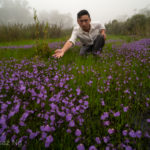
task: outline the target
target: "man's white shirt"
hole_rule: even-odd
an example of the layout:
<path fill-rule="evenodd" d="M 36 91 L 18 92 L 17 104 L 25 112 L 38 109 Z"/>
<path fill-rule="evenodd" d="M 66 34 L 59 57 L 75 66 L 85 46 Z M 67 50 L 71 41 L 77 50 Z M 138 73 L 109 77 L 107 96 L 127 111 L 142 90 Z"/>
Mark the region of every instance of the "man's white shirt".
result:
<path fill-rule="evenodd" d="M 80 41 L 82 45 L 92 45 L 98 34 L 100 34 L 100 30 L 105 29 L 105 26 L 103 25 L 99 22 L 95 22 L 97 21 L 93 22 L 90 23 L 91 27 L 89 32 L 87 32 L 83 31 L 81 27 L 78 25 L 74 27 L 70 38 L 68 41 L 71 41 L 73 44 L 74 46 L 75 44 L 77 37 Z"/>

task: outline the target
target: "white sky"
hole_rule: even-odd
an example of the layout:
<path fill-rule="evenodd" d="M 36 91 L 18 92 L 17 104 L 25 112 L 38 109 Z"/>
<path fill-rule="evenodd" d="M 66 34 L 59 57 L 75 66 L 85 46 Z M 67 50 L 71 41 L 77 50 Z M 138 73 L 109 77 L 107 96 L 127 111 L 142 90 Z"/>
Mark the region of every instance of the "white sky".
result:
<path fill-rule="evenodd" d="M 124 17 L 127 16 L 129 17 L 134 14 L 139 10 L 147 7 L 150 8 L 150 0 L 28 0 L 30 6 L 38 11 L 41 10 L 45 10 L 49 12 L 53 10 L 57 10 L 61 13 L 70 13 L 74 20 L 74 24 L 76 24 L 76 16 L 77 12 L 83 9 L 87 9 L 89 12 L 91 16 L 91 19 L 96 21 L 100 21 L 103 23 L 107 23 L 112 20 L 115 19 L 117 19 L 124 16 Z"/>

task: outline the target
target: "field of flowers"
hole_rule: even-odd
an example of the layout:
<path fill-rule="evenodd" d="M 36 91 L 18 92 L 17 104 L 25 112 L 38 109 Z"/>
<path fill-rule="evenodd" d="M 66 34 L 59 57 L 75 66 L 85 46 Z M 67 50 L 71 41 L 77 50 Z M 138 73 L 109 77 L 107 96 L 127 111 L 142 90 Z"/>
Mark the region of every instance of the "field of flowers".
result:
<path fill-rule="evenodd" d="M 97 53 L 95 56 L 91 55 L 84 57 L 79 56 L 80 42 L 71 50 L 67 52 L 63 58 L 58 59 L 51 57 L 46 61 L 32 58 L 30 59 L 25 58 L 20 60 L 12 57 L 8 59 L 1 59 L 0 62 L 0 149 L 35 149 L 70 150 L 76 149 L 79 150 L 125 150 L 150 150 L 150 39 L 143 39 L 127 43 L 121 40 L 108 40 L 104 48 L 102 53 Z M 64 42 L 50 43 L 49 47 L 53 49 L 59 48 Z M 27 45 L 18 47 L 0 47 L 2 49 L 15 48 L 31 49 L 33 45 Z"/>

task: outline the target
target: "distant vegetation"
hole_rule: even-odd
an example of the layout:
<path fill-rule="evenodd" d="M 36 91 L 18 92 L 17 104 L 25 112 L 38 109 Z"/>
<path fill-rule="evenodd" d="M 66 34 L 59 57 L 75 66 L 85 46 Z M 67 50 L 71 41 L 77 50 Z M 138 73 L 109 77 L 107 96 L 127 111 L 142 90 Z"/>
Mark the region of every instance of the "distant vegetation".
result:
<path fill-rule="evenodd" d="M 36 26 L 34 22 L 33 15 L 33 11 L 26 0 L 0 0 L 0 42 L 23 40 L 32 39 L 32 40 L 36 39 L 35 30 L 36 30 Z M 150 36 L 150 9 L 148 8 L 144 8 L 136 14 L 124 21 L 114 20 L 106 24 L 105 24 L 107 32 L 107 34 L 122 35 L 143 36 Z M 46 11 L 42 11 L 37 14 L 39 19 L 39 25 L 38 29 L 40 39 L 44 39 L 44 28 L 48 22 L 47 29 L 47 38 L 59 38 L 63 37 L 67 35 L 69 36 L 71 33 L 73 25 L 73 20 L 70 14 L 61 14 L 57 11 L 48 12 Z"/>
<path fill-rule="evenodd" d="M 34 39 L 36 38 L 35 34 L 36 26 L 35 24 L 24 25 L 22 24 L 9 24 L 7 25 L 0 25 L 0 42 L 9 41 L 25 40 L 28 39 Z M 51 38 L 60 37 L 64 36 L 69 32 L 70 34 L 70 30 L 68 29 L 63 30 L 60 26 L 54 25 L 52 25 L 48 24 L 48 29 L 47 27 L 48 34 L 47 32 L 48 36 L 46 37 Z M 46 22 L 45 24 L 44 22 L 39 24 L 39 36 L 42 40 L 44 37 L 44 28 L 46 24 Z"/>
<path fill-rule="evenodd" d="M 9 41 L 13 41 L 31 39 L 35 39 L 35 32 L 36 28 L 34 22 L 33 15 L 34 9 L 33 11 L 26 0 L 0 0 L 0 42 Z M 48 30 L 48 36 L 46 37 L 50 38 L 61 37 L 68 33 L 68 31 L 73 25 L 73 20 L 70 14 L 62 14 L 55 10 L 50 12 L 44 11 L 42 11 L 38 13 L 38 17 L 40 22 L 39 25 L 39 36 L 42 40 L 44 37 L 44 28 L 47 23 L 48 23 L 47 32 Z"/>
<path fill-rule="evenodd" d="M 126 35 L 133 35 L 146 36 L 150 36 L 150 10 L 146 10 L 148 11 L 142 11 L 141 13 L 137 14 L 134 15 L 126 20 L 127 21 L 122 22 L 117 20 L 112 20 L 114 21 L 107 23 L 109 24 L 106 24 L 107 33 L 112 34 L 121 35 L 119 34 Z"/>

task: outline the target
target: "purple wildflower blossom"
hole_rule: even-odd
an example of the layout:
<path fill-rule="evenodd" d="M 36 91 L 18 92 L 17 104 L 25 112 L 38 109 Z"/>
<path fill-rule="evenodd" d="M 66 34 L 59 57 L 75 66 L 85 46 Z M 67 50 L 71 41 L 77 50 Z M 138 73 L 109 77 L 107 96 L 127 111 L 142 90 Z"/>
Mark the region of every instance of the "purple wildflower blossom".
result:
<path fill-rule="evenodd" d="M 109 136 L 104 136 L 103 139 L 104 143 L 109 143 L 107 142 L 111 139 L 110 138 Z"/>
<path fill-rule="evenodd" d="M 89 150 L 97 150 L 97 148 L 93 145 L 89 147 Z"/>
<path fill-rule="evenodd" d="M 76 136 L 80 136 L 81 135 L 81 131 L 78 129 L 76 129 L 75 134 Z"/>
<path fill-rule="evenodd" d="M 120 112 L 119 111 L 113 114 L 115 116 L 113 117 L 117 117 L 120 116 Z"/>
<path fill-rule="evenodd" d="M 69 123 L 69 127 L 74 127 L 75 125 L 74 119 L 73 121 L 72 119 Z"/>
<path fill-rule="evenodd" d="M 77 150 L 85 150 L 85 148 L 83 144 L 81 142 L 78 146 L 77 144 Z"/>
<path fill-rule="evenodd" d="M 123 136 L 127 136 L 128 131 L 127 130 L 123 130 L 122 132 Z"/>
<path fill-rule="evenodd" d="M 72 114 L 67 114 L 66 119 L 66 121 L 71 121 L 72 119 Z"/>
<path fill-rule="evenodd" d="M 101 120 L 104 120 L 109 117 L 109 113 L 108 112 L 104 112 L 102 116 L 101 114 Z"/>
<path fill-rule="evenodd" d="M 80 95 L 81 91 L 80 88 L 78 88 L 76 89 L 77 95 Z"/>
<path fill-rule="evenodd" d="M 137 138 L 141 138 L 142 134 L 143 133 L 139 130 L 137 131 L 136 132 L 136 136 Z"/>
<path fill-rule="evenodd" d="M 135 138 L 136 136 L 136 134 L 132 129 L 129 133 L 130 137 Z"/>
<path fill-rule="evenodd" d="M 150 119 L 149 117 L 146 121 L 149 123 L 150 123 Z"/>
<path fill-rule="evenodd" d="M 109 126 L 110 125 L 110 121 L 104 121 L 103 124 L 105 126 Z"/>
<path fill-rule="evenodd" d="M 123 111 L 126 112 L 127 112 L 129 107 L 127 106 L 125 107 L 123 107 Z"/>
<path fill-rule="evenodd" d="M 50 134 L 46 139 L 45 143 L 45 147 L 48 148 L 53 141 L 53 138 Z"/>
<path fill-rule="evenodd" d="M 113 129 L 108 129 L 108 133 L 111 134 L 113 134 L 115 130 L 112 128 Z"/>
<path fill-rule="evenodd" d="M 97 144 L 101 144 L 101 141 L 99 137 L 96 137 L 95 140 Z"/>

